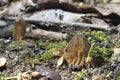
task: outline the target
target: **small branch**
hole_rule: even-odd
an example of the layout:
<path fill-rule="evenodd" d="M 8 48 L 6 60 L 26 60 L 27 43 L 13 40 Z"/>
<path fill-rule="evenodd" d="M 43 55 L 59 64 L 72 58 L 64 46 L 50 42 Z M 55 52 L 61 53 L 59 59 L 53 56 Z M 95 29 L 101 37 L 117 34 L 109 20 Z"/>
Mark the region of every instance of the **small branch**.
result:
<path fill-rule="evenodd" d="M 64 33 L 61 33 L 49 31 L 39 29 L 36 29 L 34 30 L 27 31 L 26 35 L 25 33 L 25 37 L 39 38 L 43 38 L 41 37 L 46 38 L 47 38 L 55 40 L 60 40 L 67 39 L 68 38 L 68 34 Z"/>
<path fill-rule="evenodd" d="M 62 21 L 52 21 L 42 20 L 36 19 L 24 18 L 25 21 L 32 23 L 40 23 L 51 24 L 55 25 L 54 24 L 62 25 L 71 26 L 77 26 L 87 28 L 92 28 L 104 30 L 110 30 L 110 26 L 99 25 L 86 23 L 72 22 L 70 22 L 66 21 L 68 22 Z M 12 20 L 12 21 L 17 19 L 17 17 L 4 17 L 0 19 L 8 20 Z"/>

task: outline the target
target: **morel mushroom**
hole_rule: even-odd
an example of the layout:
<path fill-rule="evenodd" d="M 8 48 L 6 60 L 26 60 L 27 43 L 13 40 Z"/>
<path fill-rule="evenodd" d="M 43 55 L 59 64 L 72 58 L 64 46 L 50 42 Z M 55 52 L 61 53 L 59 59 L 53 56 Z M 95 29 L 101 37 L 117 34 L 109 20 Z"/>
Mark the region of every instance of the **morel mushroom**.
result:
<path fill-rule="evenodd" d="M 63 62 L 64 58 L 66 61 L 66 62 L 74 65 L 84 66 L 85 64 L 85 59 L 87 56 L 89 51 L 90 45 L 86 38 L 85 39 L 84 35 L 80 34 L 78 34 L 74 36 L 64 49 L 63 51 L 64 51 L 63 57 L 62 55 L 61 57 L 58 61 L 58 65 L 56 66 L 60 66 Z"/>
<path fill-rule="evenodd" d="M 22 40 L 25 34 L 27 25 L 26 24 L 25 20 L 21 17 L 17 17 L 19 18 L 15 21 L 15 27 L 13 33 L 13 37 L 17 40 Z"/>
<path fill-rule="evenodd" d="M 87 57 L 90 46 L 89 42 L 88 42 L 86 38 L 85 40 L 85 37 L 83 35 L 79 34 L 77 35 L 75 35 L 65 48 L 64 51 L 64 57 L 67 62 L 73 64 L 81 66 L 84 66 L 85 62 L 85 58 Z"/>

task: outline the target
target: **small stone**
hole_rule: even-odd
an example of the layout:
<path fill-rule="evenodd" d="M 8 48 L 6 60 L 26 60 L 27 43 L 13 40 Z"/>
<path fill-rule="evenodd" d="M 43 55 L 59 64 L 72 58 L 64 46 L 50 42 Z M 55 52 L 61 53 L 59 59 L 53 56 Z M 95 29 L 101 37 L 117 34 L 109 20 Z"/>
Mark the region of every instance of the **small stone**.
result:
<path fill-rule="evenodd" d="M 120 48 L 114 48 L 114 55 L 116 55 L 120 54 Z"/>
<path fill-rule="evenodd" d="M 5 66 L 7 61 L 6 58 L 0 58 L 0 68 L 4 67 Z"/>
<path fill-rule="evenodd" d="M 92 78 L 92 80 L 103 80 L 103 77 L 100 75 L 93 75 Z"/>
<path fill-rule="evenodd" d="M 120 62 L 120 58 L 118 58 L 118 64 Z"/>
<path fill-rule="evenodd" d="M 32 77 L 37 78 L 35 77 L 40 77 L 41 76 L 40 72 L 34 71 L 36 72 L 33 72 L 31 73 Z"/>
<path fill-rule="evenodd" d="M 116 61 L 117 60 L 117 56 L 113 56 L 112 59 L 112 61 Z"/>
<path fill-rule="evenodd" d="M 7 23 L 5 21 L 1 20 L 0 21 L 0 27 L 3 27 L 7 25 Z"/>

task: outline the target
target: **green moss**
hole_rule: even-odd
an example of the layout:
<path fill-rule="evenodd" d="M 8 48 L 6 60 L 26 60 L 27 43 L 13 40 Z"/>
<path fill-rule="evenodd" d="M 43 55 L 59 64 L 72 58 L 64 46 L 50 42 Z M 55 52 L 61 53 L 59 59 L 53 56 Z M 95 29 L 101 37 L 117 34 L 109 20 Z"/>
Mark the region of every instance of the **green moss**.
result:
<path fill-rule="evenodd" d="M 46 46 L 47 42 L 42 39 L 40 39 L 36 42 L 38 45 L 39 46 Z"/>
<path fill-rule="evenodd" d="M 102 56 L 106 63 L 107 62 L 111 60 L 112 52 L 113 54 L 113 49 L 111 48 L 107 48 L 98 46 L 94 46 L 92 50 L 91 51 L 90 56 L 94 57 L 101 56 Z"/>
<path fill-rule="evenodd" d="M 118 74 L 117 80 L 120 80 L 120 71 L 119 69 Z"/>
<path fill-rule="evenodd" d="M 90 35 L 93 35 L 94 37 L 90 37 L 88 39 L 90 42 L 97 42 L 99 39 L 100 41 L 107 41 L 107 33 L 102 31 L 89 31 L 89 32 L 85 32 L 85 34 L 90 34 Z M 94 37 L 96 37 L 94 38 Z M 95 39 L 95 38 L 97 38 Z"/>
<path fill-rule="evenodd" d="M 115 40 L 115 43 L 116 45 L 120 45 L 120 40 L 119 38 L 116 42 Z"/>
<path fill-rule="evenodd" d="M 53 58 L 53 53 L 56 49 L 63 48 L 66 46 L 66 41 L 61 41 L 59 42 L 49 42 L 46 47 L 47 47 L 47 49 L 43 55 L 42 55 L 41 59 L 43 60 L 50 59 L 52 56 Z"/>
<path fill-rule="evenodd" d="M 111 58 L 113 52 L 112 48 L 107 48 L 104 46 L 94 45 L 93 49 L 91 51 L 90 56 L 94 57 L 101 56 L 102 56 L 106 63 L 107 62 L 111 60 Z M 92 36 L 88 37 L 88 41 L 92 43 L 96 43 L 100 41 L 105 42 L 107 42 L 107 33 L 103 31 L 88 31 L 90 32 L 86 32 L 85 34 L 89 34 L 93 36 L 91 37 Z"/>
<path fill-rule="evenodd" d="M 1 42 L 0 45 L 0 47 L 3 47 L 4 46 Z"/>
<path fill-rule="evenodd" d="M 14 41 L 7 45 L 7 48 L 12 48 L 12 49 L 17 47 L 24 46 L 26 45 L 24 40 L 20 40 L 22 41 Z"/>
<path fill-rule="evenodd" d="M 0 74 L 0 80 L 5 80 L 6 76 L 8 75 L 4 74 Z"/>
<path fill-rule="evenodd" d="M 46 52 L 42 55 L 41 60 L 45 60 L 49 59 L 53 57 L 53 54 L 52 53 L 57 49 L 54 48 L 52 48 L 50 49 L 46 51 L 44 51 Z"/>
<path fill-rule="evenodd" d="M 77 73 L 78 74 L 74 76 L 73 80 L 82 80 L 82 79 L 85 75 L 86 74 L 86 70 L 84 69 L 81 70 L 81 71 Z"/>
<path fill-rule="evenodd" d="M 39 62 L 40 60 L 40 56 L 35 56 L 31 61 L 31 63 Z"/>
<path fill-rule="evenodd" d="M 45 46 L 46 48 L 46 49 L 45 53 L 41 56 L 41 60 L 44 60 L 49 59 L 53 57 L 53 53 L 56 49 L 63 48 L 66 46 L 66 41 L 53 42 L 51 41 L 46 42 L 46 43 L 41 41 L 40 39 L 38 45 L 41 46 Z"/>

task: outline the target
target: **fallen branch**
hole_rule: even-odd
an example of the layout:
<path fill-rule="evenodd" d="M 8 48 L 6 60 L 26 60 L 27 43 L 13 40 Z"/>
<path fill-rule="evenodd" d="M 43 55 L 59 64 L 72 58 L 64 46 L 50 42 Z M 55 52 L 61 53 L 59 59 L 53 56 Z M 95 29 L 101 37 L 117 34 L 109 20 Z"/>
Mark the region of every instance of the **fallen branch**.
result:
<path fill-rule="evenodd" d="M 72 26 L 77 26 L 85 28 L 92 28 L 104 30 L 110 30 L 110 26 L 99 25 L 86 23 L 72 22 L 70 22 L 66 21 L 68 22 L 62 21 L 55 21 L 51 20 L 53 21 L 42 20 L 36 19 L 24 18 L 25 21 L 32 23 L 38 23 L 51 24 L 49 25 L 53 24 L 52 25 L 56 24 L 59 25 Z M 17 17 L 1 17 L 1 19 L 6 20 L 12 20 L 12 21 L 17 19 Z"/>
<path fill-rule="evenodd" d="M 60 40 L 67 39 L 68 38 L 68 34 L 65 33 L 61 33 L 49 31 L 39 29 L 36 29 L 34 30 L 27 31 L 26 35 L 25 33 L 25 37 L 39 38 L 48 38 L 52 40 Z"/>

